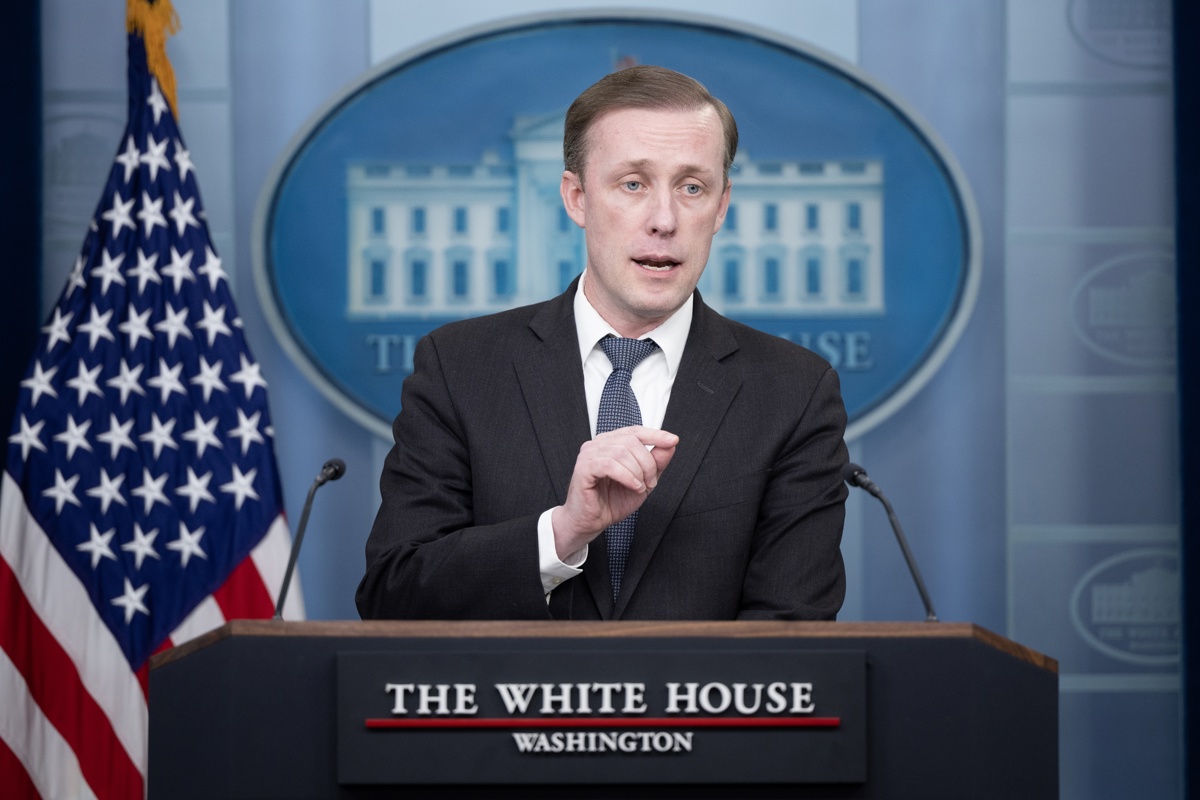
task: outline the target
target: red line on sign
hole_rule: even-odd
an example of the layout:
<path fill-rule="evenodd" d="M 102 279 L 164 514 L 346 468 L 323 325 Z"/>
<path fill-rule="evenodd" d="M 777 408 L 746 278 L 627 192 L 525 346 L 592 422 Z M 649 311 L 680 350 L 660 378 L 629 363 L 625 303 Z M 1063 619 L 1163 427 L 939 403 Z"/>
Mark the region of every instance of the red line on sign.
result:
<path fill-rule="evenodd" d="M 700 728 L 791 728 L 804 727 L 835 728 L 840 726 L 840 717 L 706 717 L 700 718 L 580 717 L 557 718 L 483 718 L 479 719 L 463 718 L 444 719 L 369 718 L 365 721 L 367 729 L 446 729 L 561 728 Z"/>

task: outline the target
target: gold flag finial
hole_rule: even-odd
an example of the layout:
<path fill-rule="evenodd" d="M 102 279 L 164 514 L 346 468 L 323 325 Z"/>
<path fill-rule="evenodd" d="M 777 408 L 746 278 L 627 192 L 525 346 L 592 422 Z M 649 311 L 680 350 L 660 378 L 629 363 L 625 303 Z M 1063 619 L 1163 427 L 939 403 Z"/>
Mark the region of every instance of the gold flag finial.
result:
<path fill-rule="evenodd" d="M 144 40 L 148 69 L 155 78 L 174 115 L 178 118 L 178 111 L 176 103 L 176 83 L 173 69 L 166 53 L 166 39 L 179 30 L 179 20 L 170 0 L 127 0 L 127 32 L 140 34 Z"/>

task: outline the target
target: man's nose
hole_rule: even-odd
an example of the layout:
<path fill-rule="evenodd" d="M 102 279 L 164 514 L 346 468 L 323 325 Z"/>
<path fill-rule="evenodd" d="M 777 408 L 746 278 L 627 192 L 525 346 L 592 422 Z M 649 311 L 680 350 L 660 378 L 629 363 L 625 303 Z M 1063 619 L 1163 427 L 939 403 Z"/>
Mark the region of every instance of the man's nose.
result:
<path fill-rule="evenodd" d="M 677 211 L 673 192 L 668 190 L 653 192 L 650 201 L 648 224 L 650 232 L 661 235 L 668 235 L 675 232 L 677 225 Z"/>

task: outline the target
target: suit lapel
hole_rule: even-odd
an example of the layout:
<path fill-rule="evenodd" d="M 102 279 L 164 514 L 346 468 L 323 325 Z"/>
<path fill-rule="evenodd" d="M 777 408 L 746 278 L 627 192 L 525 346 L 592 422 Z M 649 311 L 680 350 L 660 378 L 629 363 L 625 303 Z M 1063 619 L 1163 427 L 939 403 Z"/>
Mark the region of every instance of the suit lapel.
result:
<path fill-rule="evenodd" d="M 564 503 L 571 474 L 580 447 L 590 436 L 582 371 L 572 308 L 573 285 L 568 292 L 546 303 L 530 322 L 529 326 L 541 343 L 516 356 L 514 365 L 535 433 L 558 503 Z"/>
<path fill-rule="evenodd" d="M 535 433 L 558 503 L 565 503 L 570 480 L 580 448 L 591 436 L 573 307 L 576 283 L 572 283 L 566 292 L 545 304 L 528 324 L 540 344 L 515 359 L 514 365 Z M 605 543 L 602 535 L 591 544 L 583 576 L 602 617 L 610 618 L 613 608 L 611 582 L 608 571 Z M 556 592 L 552 596 L 552 611 L 556 596 L 564 593 Z"/>
<path fill-rule="evenodd" d="M 703 459 L 711 441 L 741 385 L 741 377 L 722 363 L 723 359 L 738 348 L 737 342 L 726 320 L 703 304 L 697 292 L 692 325 L 678 373 L 674 381 L 663 425 L 664 429 L 678 435 L 681 440 L 675 455 L 659 483 L 640 508 L 632 544 L 613 617 L 620 618 Z"/>

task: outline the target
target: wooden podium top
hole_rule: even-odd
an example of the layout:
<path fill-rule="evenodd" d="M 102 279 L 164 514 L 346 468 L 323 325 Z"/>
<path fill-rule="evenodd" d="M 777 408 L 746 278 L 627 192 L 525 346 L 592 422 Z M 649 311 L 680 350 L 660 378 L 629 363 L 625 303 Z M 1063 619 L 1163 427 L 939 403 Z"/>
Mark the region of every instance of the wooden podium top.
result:
<path fill-rule="evenodd" d="M 151 670 L 166 665 L 227 638 L 243 636 L 261 637 L 424 638 L 621 638 L 644 637 L 803 638 L 843 639 L 902 638 L 973 639 L 1047 671 L 1058 673 L 1058 661 L 973 623 L 935 622 L 869 622 L 695 621 L 681 622 L 659 621 L 333 621 L 233 620 L 218 628 L 153 657 L 150 662 Z"/>

